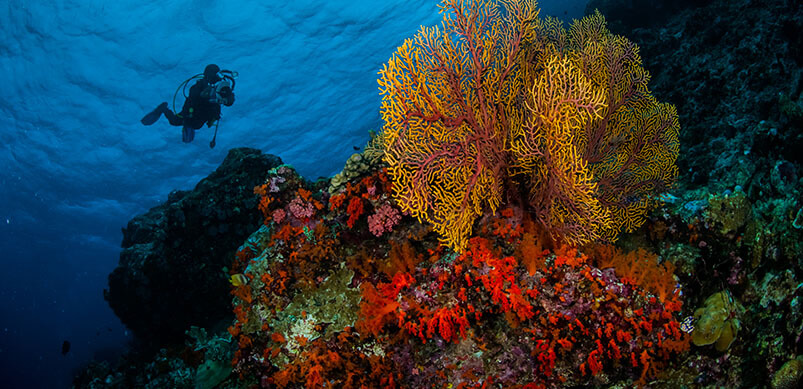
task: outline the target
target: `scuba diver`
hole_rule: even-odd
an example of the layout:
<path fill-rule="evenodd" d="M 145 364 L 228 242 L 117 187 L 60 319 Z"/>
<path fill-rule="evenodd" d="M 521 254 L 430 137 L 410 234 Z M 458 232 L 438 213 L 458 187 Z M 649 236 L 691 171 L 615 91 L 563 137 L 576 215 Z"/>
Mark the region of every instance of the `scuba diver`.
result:
<path fill-rule="evenodd" d="M 163 114 L 172 126 L 182 126 L 182 141 L 188 143 L 193 141 L 196 130 L 200 129 L 205 124 L 209 127 L 215 126 L 215 134 L 210 144 L 210 148 L 214 148 L 217 131 L 221 114 L 221 105 L 230 106 L 234 103 L 234 89 L 237 72 L 226 70 L 221 70 L 216 64 L 208 64 L 202 74 L 195 75 L 181 83 L 173 97 L 173 110 L 168 108 L 168 103 L 164 102 L 141 119 L 142 124 L 148 126 L 154 124 Z M 185 101 L 182 109 L 179 113 L 175 113 L 175 102 L 179 90 L 183 90 Z M 198 79 L 195 84 L 190 87 L 189 96 L 186 92 L 186 87 L 193 79 Z"/>

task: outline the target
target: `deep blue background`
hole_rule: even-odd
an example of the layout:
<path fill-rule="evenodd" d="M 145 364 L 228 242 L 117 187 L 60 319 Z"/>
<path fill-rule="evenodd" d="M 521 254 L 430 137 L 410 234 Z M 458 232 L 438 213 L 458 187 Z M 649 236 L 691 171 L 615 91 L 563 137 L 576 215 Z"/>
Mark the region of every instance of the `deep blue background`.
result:
<path fill-rule="evenodd" d="M 122 351 L 130 336 L 101 298 L 107 275 L 117 265 L 122 227 L 134 216 L 165 200 L 171 189 L 189 189 L 218 166 L 231 147 L 249 146 L 278 155 L 310 179 L 337 173 L 355 146 L 363 146 L 370 130 L 380 130 L 377 72 L 399 44 L 423 26 L 439 23 L 436 0 L 225 1 L 193 0 L 136 1 L 132 0 L 6 0 L 0 11 L 0 148 L 0 387 L 68 387 L 74 370 L 93 358 L 106 358 Z M 211 62 L 239 72 L 236 105 L 224 109 L 216 149 L 208 149 L 211 131 L 201 130 L 192 144 L 181 144 L 179 128 L 168 126 L 165 120 L 146 128 L 137 121 L 160 102 L 171 100 L 177 85 Z M 542 13 L 568 18 L 581 16 L 584 1 L 552 1 L 542 5 Z M 65 357 L 59 351 L 63 340 L 72 341 L 72 351 Z"/>

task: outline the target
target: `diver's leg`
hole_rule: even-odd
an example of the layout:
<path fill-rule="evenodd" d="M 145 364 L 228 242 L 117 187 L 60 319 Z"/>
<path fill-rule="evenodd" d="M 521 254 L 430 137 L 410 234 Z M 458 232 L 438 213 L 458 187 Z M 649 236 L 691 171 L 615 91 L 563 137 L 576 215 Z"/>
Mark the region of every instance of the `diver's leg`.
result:
<path fill-rule="evenodd" d="M 166 103 L 163 112 L 164 115 L 168 120 L 171 125 L 175 126 L 184 125 L 184 118 L 175 114 L 169 109 L 168 109 Z"/>
<path fill-rule="evenodd" d="M 141 123 L 148 126 L 154 124 L 161 116 L 166 111 L 170 111 L 167 107 L 167 102 L 163 102 L 152 111 L 147 114 L 141 119 Z"/>

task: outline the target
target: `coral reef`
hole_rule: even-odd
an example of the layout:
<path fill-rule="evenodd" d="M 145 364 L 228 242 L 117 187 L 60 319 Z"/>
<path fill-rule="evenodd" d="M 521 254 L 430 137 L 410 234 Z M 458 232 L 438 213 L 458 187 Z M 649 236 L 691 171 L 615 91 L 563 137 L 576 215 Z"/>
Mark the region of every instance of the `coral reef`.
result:
<path fill-rule="evenodd" d="M 593 261 L 572 246 L 550 247 L 552 241 L 519 209 L 507 208 L 496 215 L 484 215 L 465 252 L 459 254 L 440 244 L 436 235 L 409 217 L 402 217 L 393 230 L 376 238 L 369 224 L 369 215 L 394 206 L 388 203 L 390 182 L 381 169 L 327 199 L 328 192 L 309 193 L 286 167 L 273 169 L 258 193 L 269 198 L 265 226 L 251 236 L 239 250 L 233 271 L 242 271 L 249 283 L 234 288 L 236 322 L 228 329 L 239 345 L 234 358 L 235 370 L 243 381 L 266 385 L 319 387 L 323 386 L 396 385 L 404 387 L 439 386 L 471 386 L 484 384 L 545 386 L 602 384 L 620 380 L 645 382 L 658 376 L 672 357 L 688 349 L 690 336 L 681 332 L 678 317 L 683 304 L 671 268 L 659 263 L 659 258 L 644 251 L 624 254 L 612 248 L 597 247 Z M 282 207 L 294 193 L 321 204 L 313 217 L 289 216 L 278 222 L 269 216 Z M 277 193 L 263 190 L 275 181 L 282 181 Z M 361 207 L 343 206 L 356 200 Z"/>

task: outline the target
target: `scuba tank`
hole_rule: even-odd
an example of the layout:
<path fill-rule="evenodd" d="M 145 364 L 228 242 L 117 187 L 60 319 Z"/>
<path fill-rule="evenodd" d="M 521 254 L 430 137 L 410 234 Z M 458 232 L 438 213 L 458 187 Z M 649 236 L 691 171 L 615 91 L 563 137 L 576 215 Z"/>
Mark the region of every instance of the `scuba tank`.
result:
<path fill-rule="evenodd" d="M 233 104 L 233 91 L 236 85 L 236 79 L 238 76 L 238 72 L 229 70 L 222 70 L 218 73 L 219 81 L 205 89 L 201 93 L 201 97 L 207 99 L 211 103 L 215 103 L 230 106 Z M 173 103 L 173 112 L 180 112 L 176 110 L 176 101 L 180 90 L 186 100 L 188 97 L 186 87 L 194 80 L 203 79 L 203 74 L 199 73 L 187 79 L 181 83 L 174 94 Z"/>

